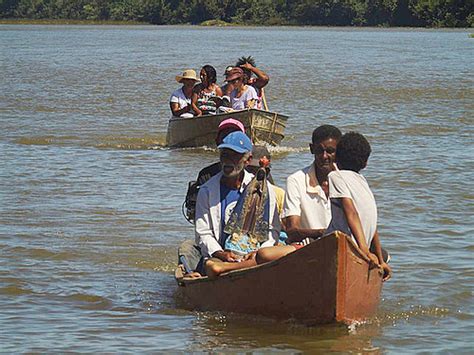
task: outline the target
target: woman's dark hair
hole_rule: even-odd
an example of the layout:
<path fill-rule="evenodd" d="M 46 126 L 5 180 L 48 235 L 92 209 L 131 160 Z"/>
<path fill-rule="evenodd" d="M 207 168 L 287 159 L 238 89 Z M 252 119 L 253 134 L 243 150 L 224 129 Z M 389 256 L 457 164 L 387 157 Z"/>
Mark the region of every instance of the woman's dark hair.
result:
<path fill-rule="evenodd" d="M 340 130 L 336 127 L 331 125 L 322 125 L 315 129 L 312 134 L 312 142 L 313 144 L 317 144 L 323 141 L 323 140 L 330 139 L 332 138 L 338 142 L 341 138 L 342 134 Z"/>
<path fill-rule="evenodd" d="M 336 156 L 336 162 L 339 168 L 340 169 L 358 172 L 363 169 L 366 165 L 371 152 L 371 148 L 369 143 L 365 137 L 361 134 L 356 132 L 350 132 L 343 135 L 337 145 Z"/>
<path fill-rule="evenodd" d="M 216 83 L 217 79 L 216 78 L 217 76 L 216 71 L 214 67 L 210 65 L 206 65 L 201 68 L 205 71 L 207 78 L 207 80 L 209 84 L 213 84 Z"/>

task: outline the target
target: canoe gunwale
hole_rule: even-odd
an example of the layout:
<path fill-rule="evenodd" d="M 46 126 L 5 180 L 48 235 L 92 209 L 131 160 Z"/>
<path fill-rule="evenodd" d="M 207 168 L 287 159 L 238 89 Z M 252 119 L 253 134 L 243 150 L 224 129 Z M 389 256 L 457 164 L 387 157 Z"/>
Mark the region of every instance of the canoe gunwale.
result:
<path fill-rule="evenodd" d="M 188 117 L 179 117 L 173 116 L 168 120 L 171 121 L 187 121 L 200 120 L 205 119 L 211 117 L 218 117 L 222 116 L 233 115 L 231 114 L 237 115 L 241 113 L 250 112 L 257 112 L 265 114 L 269 114 L 276 115 L 277 118 L 281 118 L 283 121 L 287 121 L 289 117 L 289 116 L 281 114 L 271 111 L 260 110 L 260 109 L 249 108 L 247 109 L 234 111 L 230 112 L 215 114 L 198 116 Z"/>

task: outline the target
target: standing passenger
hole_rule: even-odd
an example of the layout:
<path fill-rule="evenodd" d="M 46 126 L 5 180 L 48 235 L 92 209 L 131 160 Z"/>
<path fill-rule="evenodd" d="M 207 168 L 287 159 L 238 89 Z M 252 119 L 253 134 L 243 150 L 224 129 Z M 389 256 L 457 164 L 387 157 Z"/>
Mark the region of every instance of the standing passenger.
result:
<path fill-rule="evenodd" d="M 181 88 L 174 91 L 170 98 L 170 107 L 173 117 L 179 117 L 188 118 L 194 116 L 192 110 L 192 102 L 191 102 L 193 90 L 194 85 L 199 81 L 195 71 L 191 69 L 187 69 L 180 75 L 176 76 L 176 81 L 183 84 Z"/>

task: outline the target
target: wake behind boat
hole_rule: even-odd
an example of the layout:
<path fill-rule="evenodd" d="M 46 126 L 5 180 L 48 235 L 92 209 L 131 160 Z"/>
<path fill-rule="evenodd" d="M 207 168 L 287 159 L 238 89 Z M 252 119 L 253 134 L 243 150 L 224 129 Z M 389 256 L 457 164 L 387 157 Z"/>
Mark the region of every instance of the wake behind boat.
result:
<path fill-rule="evenodd" d="M 180 299 L 184 307 L 193 310 L 210 310 L 262 315 L 279 319 L 295 319 L 306 324 L 316 324 L 336 322 L 349 323 L 363 320 L 374 315 L 379 304 L 382 285 L 382 270 L 378 268 L 370 269 L 368 260 L 350 237 L 337 231 L 329 235 L 321 238 L 298 250 L 271 262 L 222 274 L 214 280 L 207 277 L 193 278 L 184 278 L 182 268 L 178 267 L 175 273 Z"/>
<path fill-rule="evenodd" d="M 220 122 L 229 118 L 233 118 L 242 122 L 248 135 L 254 144 L 269 144 L 274 146 L 279 144 L 284 137 L 284 131 L 286 127 L 287 116 L 272 112 L 255 109 L 248 109 L 227 113 L 186 118 L 178 117 L 172 117 L 169 121 L 167 133 L 167 145 L 170 147 L 187 147 L 210 146 L 215 146 L 215 139 Z"/>

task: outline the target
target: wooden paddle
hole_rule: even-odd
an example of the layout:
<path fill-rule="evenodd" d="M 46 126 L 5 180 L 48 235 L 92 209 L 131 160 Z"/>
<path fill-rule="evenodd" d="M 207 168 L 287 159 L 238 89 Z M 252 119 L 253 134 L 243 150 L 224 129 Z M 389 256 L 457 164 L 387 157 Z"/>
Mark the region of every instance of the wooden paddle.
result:
<path fill-rule="evenodd" d="M 259 89 L 261 90 L 261 95 L 263 103 L 264 109 L 267 111 L 269 111 L 267 103 L 265 94 L 264 89 L 264 88 Z"/>

